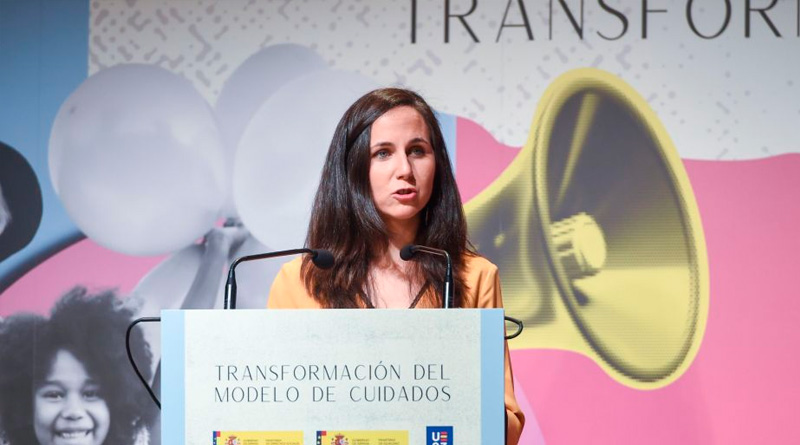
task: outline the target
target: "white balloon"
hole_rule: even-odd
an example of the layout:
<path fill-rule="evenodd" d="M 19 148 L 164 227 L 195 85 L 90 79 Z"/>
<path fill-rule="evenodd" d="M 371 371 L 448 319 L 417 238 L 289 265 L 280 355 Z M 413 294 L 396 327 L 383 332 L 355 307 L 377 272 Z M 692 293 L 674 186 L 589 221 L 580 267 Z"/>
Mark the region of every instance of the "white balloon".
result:
<path fill-rule="evenodd" d="M 244 224 L 256 238 L 264 244 L 277 249 L 285 249 L 301 246 L 305 239 L 311 207 L 326 154 L 337 123 L 349 106 L 362 95 L 377 87 L 372 81 L 356 73 L 326 70 L 309 74 L 286 85 L 275 93 L 259 108 L 242 135 L 234 163 L 233 189 L 235 205 Z"/>
<path fill-rule="evenodd" d="M 227 174 L 231 175 L 235 153 L 242 133 L 246 126 L 260 106 L 276 91 L 288 82 L 309 73 L 325 69 L 326 65 L 323 59 L 311 49 L 295 44 L 280 44 L 265 48 L 251 56 L 236 69 L 226 82 L 220 94 L 215 107 L 215 111 L 223 141 Z M 233 217 L 237 215 L 231 194 L 228 194 L 223 212 L 226 217 Z"/>
<path fill-rule="evenodd" d="M 161 68 L 150 65 L 120 65 L 94 74 L 68 97 L 57 114 L 50 137 L 49 158 L 51 180 L 70 217 L 87 236 L 105 247 L 125 254 L 152 255 L 174 251 L 190 244 L 209 230 L 219 216 L 229 182 L 225 177 L 220 135 L 211 108 L 188 81 Z"/>

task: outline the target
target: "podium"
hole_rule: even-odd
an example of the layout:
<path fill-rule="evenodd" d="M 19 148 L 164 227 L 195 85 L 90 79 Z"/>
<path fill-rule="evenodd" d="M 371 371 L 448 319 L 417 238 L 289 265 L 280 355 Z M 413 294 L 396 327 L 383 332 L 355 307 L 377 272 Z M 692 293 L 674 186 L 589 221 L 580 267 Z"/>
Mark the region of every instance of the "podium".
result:
<path fill-rule="evenodd" d="M 503 444 L 505 428 L 504 389 L 504 325 L 502 309 L 337 310 L 166 310 L 162 312 L 162 444 L 223 445 L 313 445 Z"/>

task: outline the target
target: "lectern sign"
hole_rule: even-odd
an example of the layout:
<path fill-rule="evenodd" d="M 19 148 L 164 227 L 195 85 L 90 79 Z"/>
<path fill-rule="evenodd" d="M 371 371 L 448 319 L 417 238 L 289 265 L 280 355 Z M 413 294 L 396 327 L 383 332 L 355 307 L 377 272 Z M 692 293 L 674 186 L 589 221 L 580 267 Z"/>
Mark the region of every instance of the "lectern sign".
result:
<path fill-rule="evenodd" d="M 162 318 L 162 365 L 163 443 L 209 445 L 282 445 L 401 445 L 430 443 L 431 436 L 448 445 L 502 443 L 504 431 L 503 310 L 415 310 L 308 310 L 164 311 Z"/>

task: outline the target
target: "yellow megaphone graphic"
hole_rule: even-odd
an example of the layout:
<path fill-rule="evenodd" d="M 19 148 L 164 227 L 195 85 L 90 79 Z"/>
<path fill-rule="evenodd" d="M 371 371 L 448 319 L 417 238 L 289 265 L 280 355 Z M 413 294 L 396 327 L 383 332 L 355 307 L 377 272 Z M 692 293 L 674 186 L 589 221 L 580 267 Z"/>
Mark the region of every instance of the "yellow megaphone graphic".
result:
<path fill-rule="evenodd" d="M 575 351 L 591 358 L 618 382 L 639 389 L 661 388 L 681 376 L 694 360 L 704 334 L 709 302 L 708 262 L 700 216 L 686 172 L 668 134 L 643 98 L 616 76 L 594 69 L 578 69 L 562 75 L 549 86 L 539 103 L 526 144 L 503 174 L 465 206 L 471 238 L 481 253 L 500 266 L 506 313 L 524 322 L 524 333 L 509 343 L 511 348 L 551 348 Z"/>

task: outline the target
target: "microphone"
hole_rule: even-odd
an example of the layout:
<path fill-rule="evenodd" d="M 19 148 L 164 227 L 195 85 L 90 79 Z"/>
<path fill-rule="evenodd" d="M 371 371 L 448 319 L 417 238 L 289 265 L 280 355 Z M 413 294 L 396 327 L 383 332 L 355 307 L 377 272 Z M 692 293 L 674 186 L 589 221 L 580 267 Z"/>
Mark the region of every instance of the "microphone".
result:
<path fill-rule="evenodd" d="M 330 251 L 321 249 L 317 249 L 301 248 L 250 255 L 237 258 L 230 266 L 225 289 L 224 305 L 224 309 L 236 309 L 236 297 L 237 289 L 235 277 L 235 269 L 237 265 L 243 262 L 285 256 L 304 253 L 310 254 L 312 261 L 316 267 L 323 269 L 328 269 L 332 267 L 334 263 L 334 257 Z"/>
<path fill-rule="evenodd" d="M 409 260 L 414 256 L 415 252 L 415 246 L 411 244 L 405 246 L 401 249 L 399 253 L 402 260 L 407 261 Z"/>
<path fill-rule="evenodd" d="M 453 289 L 452 262 L 449 253 L 445 250 L 418 245 L 409 244 L 403 247 L 400 251 L 400 257 L 405 261 L 412 259 L 415 254 L 419 252 L 446 257 L 446 270 L 444 288 L 444 295 L 443 308 L 447 309 L 451 307 L 453 298 Z"/>

